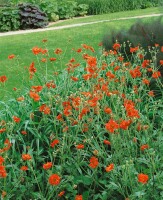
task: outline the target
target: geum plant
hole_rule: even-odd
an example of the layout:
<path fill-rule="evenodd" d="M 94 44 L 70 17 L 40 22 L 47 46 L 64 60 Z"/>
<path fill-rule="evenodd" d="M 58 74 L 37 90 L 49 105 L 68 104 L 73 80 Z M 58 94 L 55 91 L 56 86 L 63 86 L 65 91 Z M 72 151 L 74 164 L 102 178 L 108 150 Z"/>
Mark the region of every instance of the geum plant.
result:
<path fill-rule="evenodd" d="M 162 167 L 162 157 L 163 149 L 161 145 L 162 137 L 162 103 L 160 98 L 155 98 L 155 93 L 149 89 L 150 79 L 156 79 L 158 88 L 163 87 L 160 78 L 161 74 L 157 70 L 153 62 L 148 63 L 144 58 L 145 52 L 141 47 L 136 46 L 132 54 L 132 63 L 124 60 L 120 52 L 122 45 L 116 42 L 109 51 L 104 51 L 98 58 L 93 47 L 83 44 L 81 48 L 73 49 L 73 55 L 63 71 L 57 70 L 52 74 L 48 74 L 49 66 L 55 66 L 56 61 L 62 62 L 64 52 L 59 47 L 52 52 L 46 47 L 33 47 L 32 52 L 36 57 L 26 69 L 27 78 L 24 93 L 20 94 L 19 89 L 14 87 L 14 97 L 4 104 L 0 114 L 0 187 L 2 199 L 43 199 L 50 200 L 54 199 L 97 200 L 106 200 L 111 199 L 115 200 L 158 199 L 163 198 L 162 189 L 163 175 L 161 171 Z M 0 81 L 3 88 L 9 80 L 6 75 L 0 75 Z M 163 53 L 163 47 L 156 45 L 152 51 Z M 8 55 L 9 61 L 15 62 L 17 55 Z M 79 63 L 75 58 L 80 55 L 84 60 Z M 146 76 L 148 71 L 152 73 L 151 77 Z M 159 60 L 162 68 L 163 60 Z M 47 40 L 42 41 L 48 44 Z"/>

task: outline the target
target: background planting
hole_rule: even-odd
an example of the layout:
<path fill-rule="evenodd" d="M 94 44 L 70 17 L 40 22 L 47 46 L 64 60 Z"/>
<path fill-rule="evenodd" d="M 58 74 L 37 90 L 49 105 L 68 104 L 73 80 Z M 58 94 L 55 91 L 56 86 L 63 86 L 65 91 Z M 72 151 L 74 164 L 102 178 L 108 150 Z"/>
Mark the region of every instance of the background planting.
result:
<path fill-rule="evenodd" d="M 106 13 L 122 11 L 128 10 L 141 9 L 147 8 L 150 7 L 158 6 L 162 4 L 162 1 L 160 0 L 116 0 L 116 2 L 111 0 L 77 0 L 78 3 L 84 3 L 89 5 L 89 7 L 88 14 L 93 15 Z"/>

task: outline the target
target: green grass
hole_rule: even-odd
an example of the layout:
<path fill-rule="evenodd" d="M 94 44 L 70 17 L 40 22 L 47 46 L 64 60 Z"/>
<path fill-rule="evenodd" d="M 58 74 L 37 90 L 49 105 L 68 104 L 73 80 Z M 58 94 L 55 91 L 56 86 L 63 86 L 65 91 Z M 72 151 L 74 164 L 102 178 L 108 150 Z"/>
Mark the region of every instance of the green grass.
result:
<path fill-rule="evenodd" d="M 82 44 L 87 43 L 85 44 L 91 45 L 95 47 L 98 54 L 100 54 L 98 44 L 102 39 L 105 33 L 112 29 L 116 27 L 117 29 L 124 28 L 129 28 L 137 19 L 132 19 L 128 20 L 120 21 L 102 23 L 67 29 L 34 33 L 18 35 L 1 37 L 0 40 L 0 56 L 1 54 L 0 63 L 0 76 L 5 75 L 8 77 L 8 81 L 6 83 L 5 87 L 2 85 L 0 85 L 0 96 L 2 100 L 6 100 L 13 92 L 13 88 L 16 87 L 21 91 L 25 86 L 23 81 L 29 78 L 27 70 L 24 69 L 24 67 L 28 67 L 33 60 L 36 64 L 37 69 L 39 65 L 38 65 L 36 57 L 33 55 L 31 49 L 35 46 L 42 47 L 43 49 L 44 45 L 42 42 L 43 39 L 48 39 L 48 43 L 47 43 L 49 51 L 51 57 L 55 57 L 53 51 L 57 48 L 62 48 L 64 52 L 64 56 L 62 59 L 62 67 L 60 62 L 56 62 L 53 64 L 48 64 L 48 73 L 50 74 L 59 69 L 64 68 L 66 63 L 68 63 L 70 57 L 75 57 L 79 63 L 81 60 L 81 55 L 75 54 L 72 48 L 80 48 Z M 18 57 L 19 63 L 15 60 L 8 60 L 7 58 L 9 54 L 14 54 Z M 46 68 L 44 63 L 41 63 L 40 70 L 43 73 L 45 73 Z M 147 18 L 142 21 L 148 21 L 154 18 Z"/>
<path fill-rule="evenodd" d="M 132 17 L 142 15 L 154 14 L 163 13 L 163 7 L 156 7 L 152 8 L 142 9 L 131 11 L 120 12 L 105 14 L 101 15 L 85 16 L 87 17 L 76 18 L 65 20 L 52 25 L 49 25 L 49 27 L 55 27 L 59 26 L 75 24 L 80 23 L 85 23 L 97 21 L 102 20 L 110 20 L 118 18 L 127 17 Z"/>

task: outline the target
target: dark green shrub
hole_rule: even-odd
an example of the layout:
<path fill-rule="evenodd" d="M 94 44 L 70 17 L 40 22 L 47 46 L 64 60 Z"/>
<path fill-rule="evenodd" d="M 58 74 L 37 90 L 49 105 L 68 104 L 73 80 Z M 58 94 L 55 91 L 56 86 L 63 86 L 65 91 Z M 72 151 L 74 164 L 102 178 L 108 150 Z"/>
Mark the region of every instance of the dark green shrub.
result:
<path fill-rule="evenodd" d="M 19 11 L 17 8 L 13 7 L 9 7 L 11 6 L 7 7 L 0 7 L 0 32 L 10 31 L 17 30 L 18 30 L 20 26 L 20 22 Z"/>
<path fill-rule="evenodd" d="M 42 28 L 48 25 L 48 19 L 45 13 L 42 11 L 40 9 L 37 5 L 35 5 L 28 3 L 23 3 L 18 5 L 19 9 L 20 19 L 20 28 L 23 29 L 29 29 Z"/>

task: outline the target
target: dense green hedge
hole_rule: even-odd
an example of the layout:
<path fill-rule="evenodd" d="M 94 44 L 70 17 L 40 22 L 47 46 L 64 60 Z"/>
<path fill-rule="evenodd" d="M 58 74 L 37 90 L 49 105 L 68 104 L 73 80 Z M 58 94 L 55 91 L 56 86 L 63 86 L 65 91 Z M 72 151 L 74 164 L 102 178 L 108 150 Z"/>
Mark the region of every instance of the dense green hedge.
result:
<path fill-rule="evenodd" d="M 161 5 L 162 1 L 163 0 L 115 0 L 117 1 L 109 0 L 77 0 L 78 3 L 85 3 L 89 5 L 89 7 L 88 14 L 92 15 L 93 14 L 100 14 L 112 12 L 124 11 L 127 10 L 142 9 L 150 7 L 153 7 Z"/>

